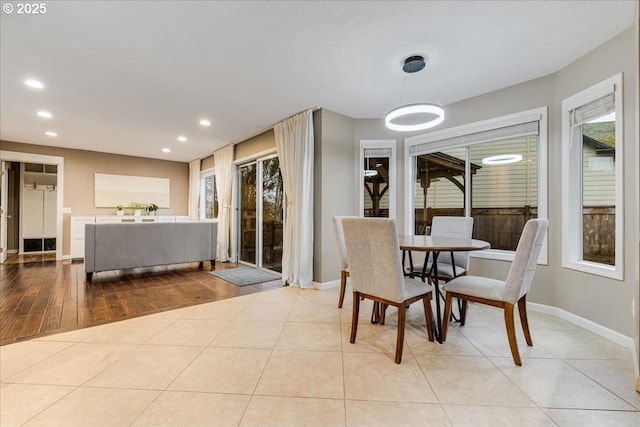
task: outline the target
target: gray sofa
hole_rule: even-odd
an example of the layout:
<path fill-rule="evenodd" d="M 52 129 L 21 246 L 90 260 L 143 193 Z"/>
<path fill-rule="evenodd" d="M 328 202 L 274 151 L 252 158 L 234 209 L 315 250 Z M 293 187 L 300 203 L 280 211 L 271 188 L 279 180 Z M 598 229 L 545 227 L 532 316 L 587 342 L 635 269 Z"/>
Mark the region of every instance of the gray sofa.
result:
<path fill-rule="evenodd" d="M 85 224 L 85 270 L 87 281 L 91 281 L 94 272 L 200 261 L 201 268 L 204 261 L 211 261 L 211 269 L 215 269 L 215 264 L 217 240 L 217 222 L 165 222 L 155 223 Z"/>

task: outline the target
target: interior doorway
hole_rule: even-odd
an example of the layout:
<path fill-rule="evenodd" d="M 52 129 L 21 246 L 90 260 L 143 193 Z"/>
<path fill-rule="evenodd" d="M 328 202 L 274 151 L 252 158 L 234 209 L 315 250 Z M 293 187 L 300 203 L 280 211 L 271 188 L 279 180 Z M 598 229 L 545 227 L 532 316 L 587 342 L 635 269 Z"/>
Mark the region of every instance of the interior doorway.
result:
<path fill-rule="evenodd" d="M 46 252 L 45 249 L 55 250 L 55 260 L 62 260 L 63 232 L 63 219 L 64 161 L 63 157 L 0 150 L 0 166 L 3 172 L 0 184 L 0 264 L 5 262 L 10 251 L 24 252 L 25 246 L 25 240 L 28 248 L 39 249 L 30 252 Z M 20 204 L 24 203 L 24 197 L 20 198 L 21 203 L 16 203 L 17 191 L 22 193 L 24 185 L 35 187 L 31 190 L 40 192 L 30 193 L 28 199 L 36 199 L 39 195 L 41 202 L 23 207 L 24 212 L 20 212 Z M 30 216 L 35 215 L 35 211 L 40 215 L 41 224 L 34 228 L 26 227 L 27 234 L 23 237 L 25 225 L 20 223 L 25 212 Z M 29 175 L 31 180 L 36 176 L 40 177 L 40 185 L 37 181 L 24 183 L 25 164 L 42 166 L 40 171 L 31 171 Z M 16 177 L 14 164 L 21 164 L 20 178 Z M 15 239 L 16 221 L 18 230 L 18 243 L 16 248 Z M 20 183 L 17 190 L 15 186 L 16 181 Z M 13 247 L 9 249 L 10 238 Z"/>

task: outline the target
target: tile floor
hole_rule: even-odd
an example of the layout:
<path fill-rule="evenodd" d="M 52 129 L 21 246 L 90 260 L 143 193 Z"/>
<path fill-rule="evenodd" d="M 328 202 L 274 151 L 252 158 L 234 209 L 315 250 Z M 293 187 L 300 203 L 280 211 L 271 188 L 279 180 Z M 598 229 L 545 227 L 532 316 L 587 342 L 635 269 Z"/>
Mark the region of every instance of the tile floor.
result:
<path fill-rule="evenodd" d="M 444 345 L 427 342 L 421 304 L 414 304 L 409 311 L 402 365 L 394 364 L 396 314 L 391 309 L 385 326 L 369 324 L 370 304 L 364 301 L 356 344 L 349 344 L 351 297 L 347 296 L 343 310 L 336 308 L 337 289 L 321 291 L 280 288 L 274 290 L 12 344 L 0 347 L 0 426 L 471 426 L 640 426 L 640 394 L 636 393 L 634 371 L 629 350 L 555 317 L 530 312 L 534 347 L 528 349 L 519 335 L 523 367 L 516 367 L 510 357 L 501 310 L 471 304 L 465 328 L 454 324 Z"/>

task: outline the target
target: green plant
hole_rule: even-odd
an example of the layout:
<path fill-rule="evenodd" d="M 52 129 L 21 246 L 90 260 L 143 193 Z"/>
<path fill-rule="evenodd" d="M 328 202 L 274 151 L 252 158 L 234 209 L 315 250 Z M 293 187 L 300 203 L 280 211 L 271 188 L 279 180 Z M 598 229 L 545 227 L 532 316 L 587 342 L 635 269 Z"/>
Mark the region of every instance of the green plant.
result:
<path fill-rule="evenodd" d="M 156 204 L 152 203 L 148 205 L 147 206 L 146 208 L 149 213 L 156 212 L 159 208 Z"/>
<path fill-rule="evenodd" d="M 121 211 L 123 210 L 123 206 L 121 205 L 117 205 L 116 208 L 117 211 Z"/>
<path fill-rule="evenodd" d="M 144 204 L 139 202 L 130 202 L 128 206 L 133 209 L 136 210 L 144 210 L 148 207 Z"/>

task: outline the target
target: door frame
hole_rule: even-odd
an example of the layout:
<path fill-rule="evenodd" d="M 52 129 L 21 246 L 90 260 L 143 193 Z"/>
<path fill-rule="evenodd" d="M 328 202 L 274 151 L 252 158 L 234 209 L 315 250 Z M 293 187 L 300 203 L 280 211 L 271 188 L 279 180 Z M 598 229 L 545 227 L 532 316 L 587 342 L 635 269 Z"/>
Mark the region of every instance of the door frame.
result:
<path fill-rule="evenodd" d="M 267 150 L 248 157 L 243 158 L 234 161 L 236 169 L 234 179 L 234 188 L 232 200 L 232 206 L 234 206 L 234 212 L 232 224 L 231 242 L 232 252 L 232 261 L 262 269 L 262 250 L 263 240 L 262 231 L 263 223 L 257 219 L 261 219 L 263 203 L 262 197 L 263 191 L 262 185 L 257 185 L 256 190 L 256 263 L 252 264 L 246 261 L 241 261 L 240 256 L 240 247 L 238 244 L 240 237 L 240 207 L 241 199 L 240 195 L 241 191 L 240 185 L 240 167 L 256 164 L 256 172 L 257 178 L 256 182 L 262 184 L 262 175 L 263 161 L 278 157 L 277 151 L 271 150 Z"/>
<path fill-rule="evenodd" d="M 7 161 L 25 163 L 32 163 L 53 164 L 57 165 L 57 184 L 56 219 L 56 260 L 62 260 L 63 230 L 63 205 L 64 183 L 64 157 L 37 154 L 31 153 L 17 152 L 0 150 L 0 161 Z M 2 183 L 3 186 L 2 191 L 4 195 L 8 189 L 7 180 L 3 178 Z M 6 233 L 3 233 L 3 239 L 5 239 Z"/>
<path fill-rule="evenodd" d="M 258 222 L 259 208 L 260 210 L 258 193 L 260 190 L 257 185 L 258 181 L 259 167 L 258 159 L 253 160 L 236 165 L 235 179 L 237 183 L 236 190 L 236 201 L 235 210 L 236 214 L 235 245 L 236 250 L 235 257 L 238 263 L 249 265 L 257 268 L 260 264 L 259 253 L 257 249 L 259 245 L 258 236 L 259 238 L 259 226 Z M 256 251 L 254 264 L 248 261 L 242 260 L 241 255 L 242 238 L 241 227 L 242 226 L 241 207 L 242 199 L 241 194 L 242 190 L 241 175 L 241 171 L 243 167 L 247 167 L 255 164 L 256 168 L 256 229 L 255 231 L 256 235 L 255 239 Z"/>
<path fill-rule="evenodd" d="M 8 241 L 8 197 L 8 175 L 5 160 L 0 160 L 0 264 L 4 263 L 7 259 Z"/>

